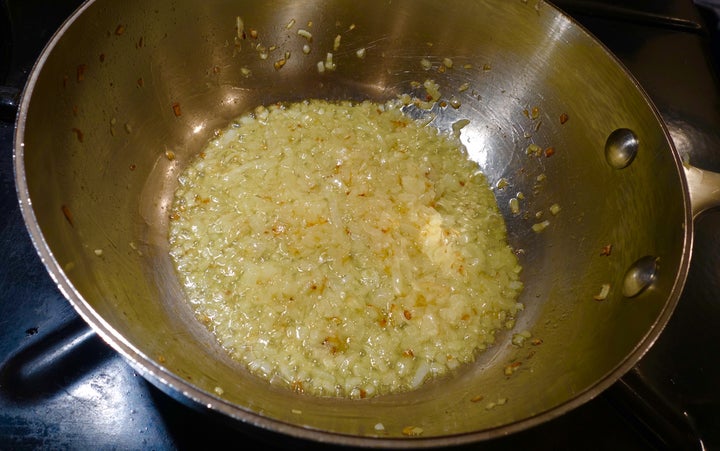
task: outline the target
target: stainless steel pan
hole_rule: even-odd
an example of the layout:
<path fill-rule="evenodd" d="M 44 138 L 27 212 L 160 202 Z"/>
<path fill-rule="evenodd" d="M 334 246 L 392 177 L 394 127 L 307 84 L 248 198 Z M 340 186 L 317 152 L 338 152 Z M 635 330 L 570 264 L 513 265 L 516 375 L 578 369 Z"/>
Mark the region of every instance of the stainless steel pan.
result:
<path fill-rule="evenodd" d="M 17 191 L 28 230 L 48 271 L 83 318 L 141 374 L 175 398 L 244 425 L 323 442 L 367 446 L 417 447 L 465 443 L 512 433 L 554 418 L 594 397 L 633 367 L 662 331 L 679 298 L 690 262 L 694 214 L 718 204 L 718 175 L 683 165 L 657 112 L 636 82 L 607 50 L 555 7 L 538 0 L 426 1 L 395 0 L 347 1 L 127 1 L 96 0 L 85 3 L 55 35 L 30 75 L 17 120 L 15 151 Z M 227 357 L 184 302 L 167 253 L 168 206 L 180 171 L 218 127 L 258 104 L 309 98 L 386 100 L 413 90 L 413 82 L 437 81 L 447 106 L 436 106 L 435 126 L 446 128 L 459 119 L 470 119 L 461 137 L 492 183 L 508 225 L 510 244 L 519 251 L 526 288 L 521 300 L 526 306 L 513 331 L 499 333 L 496 345 L 457 373 L 409 393 L 366 400 L 321 399 L 288 392 L 253 377 Z M 512 345 L 512 333 L 530 330 L 536 344 Z M 332 51 L 336 69 L 319 73 L 316 65 Z M 299 27 L 312 32 L 311 52 L 305 55 Z M 507 203 L 523 192 L 520 214 L 513 213 Z M 531 226 L 548 220 L 547 228 L 537 233 Z M 548 211 L 554 203 L 562 209 L 555 216 Z M 531 143 L 543 152 L 526 152 Z"/>

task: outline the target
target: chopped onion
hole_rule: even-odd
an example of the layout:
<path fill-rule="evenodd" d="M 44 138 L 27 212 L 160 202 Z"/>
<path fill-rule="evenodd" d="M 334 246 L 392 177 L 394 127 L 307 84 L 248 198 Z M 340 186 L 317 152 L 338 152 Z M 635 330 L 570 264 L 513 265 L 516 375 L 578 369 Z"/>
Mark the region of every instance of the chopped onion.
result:
<path fill-rule="evenodd" d="M 187 297 L 199 320 L 213 331 L 221 345 L 253 374 L 295 391 L 314 395 L 358 399 L 416 389 L 430 379 L 444 375 L 469 362 L 495 341 L 494 331 L 514 325 L 514 317 L 523 307 L 516 299 L 523 287 L 517 258 L 507 243 L 503 220 L 491 190 L 476 163 L 469 159 L 458 137 L 403 114 L 401 100 L 383 104 L 310 100 L 298 103 L 257 107 L 217 134 L 179 177 L 170 219 L 170 252 Z M 325 70 L 328 61 L 319 61 L 318 69 Z"/>
<path fill-rule="evenodd" d="M 599 301 L 605 300 L 608 296 L 611 288 L 610 284 L 603 284 L 601 287 L 600 292 L 596 295 L 592 297 L 596 300 Z"/>
<path fill-rule="evenodd" d="M 333 61 L 333 53 L 328 52 L 326 55 L 326 59 L 324 63 L 325 69 L 332 71 L 336 69 L 336 65 Z"/>
<path fill-rule="evenodd" d="M 455 136 L 458 137 L 462 129 L 467 126 L 470 122 L 470 120 L 466 119 L 459 119 L 453 123 L 451 127 Z"/>
<path fill-rule="evenodd" d="M 514 197 L 509 200 L 509 206 L 512 214 L 516 215 L 520 213 L 520 209 L 519 200 L 515 197 Z"/>
<path fill-rule="evenodd" d="M 539 223 L 533 224 L 532 229 L 534 232 L 539 233 L 546 229 L 550 224 L 549 220 L 545 220 Z"/>
<path fill-rule="evenodd" d="M 527 147 L 526 151 L 527 155 L 536 156 L 540 156 L 542 152 L 543 151 L 541 147 L 536 144 L 532 143 Z"/>

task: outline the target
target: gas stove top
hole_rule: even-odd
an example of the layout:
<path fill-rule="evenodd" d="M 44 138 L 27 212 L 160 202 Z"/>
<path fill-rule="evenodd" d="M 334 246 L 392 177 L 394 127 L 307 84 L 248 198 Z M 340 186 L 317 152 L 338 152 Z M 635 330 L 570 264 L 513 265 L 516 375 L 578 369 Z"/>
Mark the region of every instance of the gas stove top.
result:
<path fill-rule="evenodd" d="M 172 400 L 140 377 L 82 321 L 56 287 L 37 256 L 25 228 L 15 197 L 12 160 L 13 96 L 22 87 L 36 57 L 59 25 L 81 2 L 77 0 L 2 0 L 0 23 L 0 93 L 2 97 L 0 124 L 0 253 L 3 259 L 0 269 L 0 449 L 184 449 L 235 444 L 273 449 L 318 449 L 319 445 L 238 429 Z M 629 374 L 597 398 L 567 414 L 542 425 L 508 437 L 464 447 L 468 449 L 720 449 L 720 367 L 714 352 L 720 339 L 720 212 L 714 211 L 697 218 L 691 270 L 679 307 L 655 346 Z M 678 150 L 698 167 L 720 172 L 720 100 L 713 16 L 688 0 L 641 1 L 603 1 L 557 0 L 556 4 L 575 18 L 617 55 L 652 98 L 666 122 Z"/>

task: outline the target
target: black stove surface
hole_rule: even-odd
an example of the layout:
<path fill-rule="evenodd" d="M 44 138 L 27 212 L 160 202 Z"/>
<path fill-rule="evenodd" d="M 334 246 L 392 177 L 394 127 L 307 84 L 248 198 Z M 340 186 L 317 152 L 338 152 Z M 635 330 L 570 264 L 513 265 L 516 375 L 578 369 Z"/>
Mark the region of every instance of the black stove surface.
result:
<path fill-rule="evenodd" d="M 218 446 L 311 449 L 319 446 L 286 438 L 251 434 L 185 406 L 165 395 L 134 372 L 125 361 L 91 331 L 62 296 L 40 262 L 27 233 L 16 201 L 12 161 L 13 119 L 0 121 L 0 272 L 0 449 L 191 449 Z M 720 332 L 720 211 L 703 214 L 696 222 L 696 238 L 688 281 L 677 311 L 653 349 L 627 376 L 594 400 L 557 419 L 512 436 L 470 446 L 463 449 L 650 449 L 720 449 L 720 365 L 716 359 Z M 697 166 L 720 172 L 720 97 L 712 35 L 718 24 L 709 10 L 699 9 L 689 0 L 625 1 L 557 0 L 556 4 L 574 17 L 614 52 L 645 88 L 663 116 L 679 151 Z M 58 26 L 81 2 L 77 0 L 2 0 L 0 23 L 0 84 L 3 96 L 2 114 L 12 117 L 12 88 L 22 87 L 35 59 Z"/>

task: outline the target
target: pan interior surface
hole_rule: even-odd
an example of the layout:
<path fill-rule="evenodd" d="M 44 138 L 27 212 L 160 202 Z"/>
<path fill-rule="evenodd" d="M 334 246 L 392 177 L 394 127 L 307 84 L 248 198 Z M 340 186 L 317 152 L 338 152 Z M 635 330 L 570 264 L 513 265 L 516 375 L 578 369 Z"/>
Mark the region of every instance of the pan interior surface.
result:
<path fill-rule="evenodd" d="M 675 306 L 687 271 L 692 225 L 680 162 L 655 111 L 635 82 L 611 55 L 575 23 L 544 2 L 314 1 L 242 2 L 232 1 L 182 2 L 167 0 L 116 2 L 96 0 L 86 3 L 61 29 L 39 60 L 24 94 L 16 138 L 16 172 L 19 198 L 30 233 L 48 270 L 81 315 L 138 370 L 165 391 L 251 425 L 320 441 L 359 445 L 418 446 L 470 442 L 519 430 L 556 416 L 592 398 L 635 364 L 659 334 Z M 508 227 L 509 241 L 522 263 L 525 307 L 512 330 L 498 333 L 495 345 L 456 373 L 407 393 L 360 400 L 311 397 L 268 385 L 231 360 L 194 316 L 184 299 L 168 253 L 169 209 L 180 172 L 218 129 L 257 105 L 308 99 L 385 101 L 406 93 L 423 97 L 425 80 L 437 82 L 442 98 L 432 109 L 433 125 L 448 131 L 459 121 L 469 120 L 460 137 L 490 181 Z M 640 146 L 631 164 L 619 169 L 608 163 L 605 153 L 607 139 L 616 129 L 631 129 Z M 622 288 L 628 268 L 646 256 L 658 263 L 652 284 L 635 297 L 623 297 Z M 527 331 L 531 336 L 521 344 L 512 337 Z"/>

